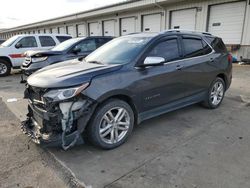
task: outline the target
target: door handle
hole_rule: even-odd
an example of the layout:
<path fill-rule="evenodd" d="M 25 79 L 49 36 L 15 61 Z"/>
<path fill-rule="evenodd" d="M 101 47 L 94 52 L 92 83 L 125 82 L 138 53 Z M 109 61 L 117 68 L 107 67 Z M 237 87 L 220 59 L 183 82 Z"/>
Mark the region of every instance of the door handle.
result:
<path fill-rule="evenodd" d="M 210 62 L 212 63 L 216 62 L 214 60 L 214 58 L 210 58 Z"/>
<path fill-rule="evenodd" d="M 181 70 L 183 67 L 183 65 L 177 65 L 176 68 L 176 70 Z"/>

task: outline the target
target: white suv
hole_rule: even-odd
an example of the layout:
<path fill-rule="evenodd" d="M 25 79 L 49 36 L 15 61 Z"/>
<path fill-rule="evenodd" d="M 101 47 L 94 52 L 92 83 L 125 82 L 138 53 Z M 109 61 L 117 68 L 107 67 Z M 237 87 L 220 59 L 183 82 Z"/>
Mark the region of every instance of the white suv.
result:
<path fill-rule="evenodd" d="M 62 42 L 71 38 L 73 38 L 69 35 L 63 34 L 31 34 L 27 35 L 17 35 L 12 37 L 0 45 L 0 77 L 9 75 L 11 71 L 11 68 L 19 68 L 22 64 L 24 60 L 24 54 L 26 51 L 33 50 L 47 50 L 54 47 L 55 46 Z"/>

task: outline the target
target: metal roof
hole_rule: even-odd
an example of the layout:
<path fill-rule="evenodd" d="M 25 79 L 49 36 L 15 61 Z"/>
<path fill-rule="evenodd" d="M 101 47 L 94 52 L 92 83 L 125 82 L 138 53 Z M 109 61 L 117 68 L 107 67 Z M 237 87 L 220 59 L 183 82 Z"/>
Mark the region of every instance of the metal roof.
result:
<path fill-rule="evenodd" d="M 0 33 L 3 33 L 17 31 L 21 30 L 38 28 L 43 26 L 47 26 L 57 24 L 73 21 L 71 20 L 82 20 L 90 17 L 99 16 L 106 14 L 117 13 L 130 9 L 138 9 L 142 7 L 151 6 L 154 4 L 156 5 L 159 3 L 171 3 L 180 1 L 184 1 L 182 0 L 126 0 L 121 2 L 105 6 L 100 7 L 93 9 L 80 12 L 50 19 L 32 23 L 15 27 L 7 29 L 0 31 Z"/>
<path fill-rule="evenodd" d="M 96 11 L 105 9 L 114 7 L 131 3 L 141 1 L 146 1 L 144 0 L 124 0 L 124 1 L 117 3 L 109 5 L 103 6 L 97 8 L 84 11 L 78 12 L 71 14 L 70 14 L 63 16 L 57 17 L 50 19 L 40 21 L 28 24 L 22 25 L 15 27 L 5 29 L 1 29 L 0 32 L 6 32 L 15 30 L 22 29 L 25 27 L 29 27 L 29 26 L 33 27 L 33 26 L 38 24 L 42 24 L 46 25 L 46 22 L 54 21 L 65 18 L 72 17 L 72 16 L 74 17 L 83 14 L 94 12 Z"/>

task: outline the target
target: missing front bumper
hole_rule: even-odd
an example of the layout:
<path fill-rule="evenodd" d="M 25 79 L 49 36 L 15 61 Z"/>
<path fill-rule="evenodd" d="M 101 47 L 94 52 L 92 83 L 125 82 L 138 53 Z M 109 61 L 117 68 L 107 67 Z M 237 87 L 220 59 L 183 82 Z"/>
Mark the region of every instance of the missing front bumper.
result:
<path fill-rule="evenodd" d="M 39 125 L 33 119 L 29 118 L 27 120 L 22 122 L 21 124 L 21 128 L 22 132 L 28 136 L 33 142 L 40 145 L 44 147 L 58 147 L 62 146 L 62 134 L 41 134 L 39 129 Z M 77 142 L 76 141 L 75 145 L 83 144 L 84 142 L 81 136 L 80 137 L 78 131 L 75 131 L 65 136 L 65 143 L 69 145 L 69 144 L 73 142 L 76 137 L 78 137 Z"/>
<path fill-rule="evenodd" d="M 56 147 L 61 146 L 65 150 L 66 150 L 75 145 L 83 144 L 84 142 L 82 134 L 86 127 L 88 122 L 91 117 L 95 107 L 95 102 L 89 99 L 81 103 L 79 100 L 74 102 L 67 102 L 72 104 L 72 106 L 65 103 L 61 103 L 57 104 L 58 111 L 52 113 L 36 108 L 34 104 L 29 104 L 28 108 L 29 112 L 27 115 L 27 120 L 21 123 L 21 128 L 23 132 L 30 137 L 32 141 L 45 147 Z M 74 108 L 70 108 L 70 106 Z"/>

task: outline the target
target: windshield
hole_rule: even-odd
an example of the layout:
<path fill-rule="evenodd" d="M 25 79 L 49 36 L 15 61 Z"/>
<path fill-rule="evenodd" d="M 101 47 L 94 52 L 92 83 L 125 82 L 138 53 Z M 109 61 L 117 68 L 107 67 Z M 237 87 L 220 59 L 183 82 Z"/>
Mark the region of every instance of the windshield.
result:
<path fill-rule="evenodd" d="M 96 62 L 104 64 L 125 64 L 131 62 L 141 51 L 151 38 L 152 37 L 134 37 L 129 36 L 125 37 L 122 37 L 115 39 L 110 42 L 107 43 L 92 53 L 88 56 L 84 59 L 88 62 Z"/>
<path fill-rule="evenodd" d="M 0 45 L 6 47 L 10 47 L 19 37 L 20 36 L 14 36 L 12 37 Z"/>
<path fill-rule="evenodd" d="M 53 51 L 63 51 L 68 49 L 74 44 L 83 39 L 84 38 L 76 38 L 74 39 L 70 39 L 63 42 L 58 45 L 51 50 Z"/>

